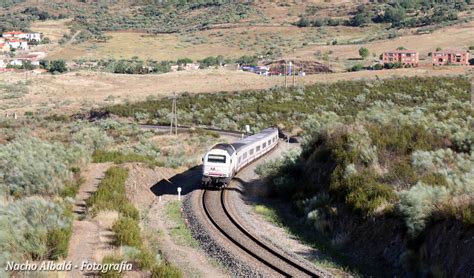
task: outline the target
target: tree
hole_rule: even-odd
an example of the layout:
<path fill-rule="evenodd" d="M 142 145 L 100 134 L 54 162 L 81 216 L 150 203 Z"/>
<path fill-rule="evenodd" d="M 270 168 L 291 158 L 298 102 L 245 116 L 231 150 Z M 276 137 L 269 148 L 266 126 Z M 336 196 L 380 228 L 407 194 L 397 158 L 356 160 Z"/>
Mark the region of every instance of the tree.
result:
<path fill-rule="evenodd" d="M 406 48 L 402 46 L 400 46 L 396 48 L 398 49 L 396 50 L 406 50 Z"/>
<path fill-rule="evenodd" d="M 369 18 L 367 14 L 361 14 L 361 13 L 352 17 L 349 21 L 349 25 L 352 26 L 361 26 L 367 23 L 368 23 Z"/>
<path fill-rule="evenodd" d="M 236 63 L 240 64 L 238 65 L 243 65 L 252 66 L 257 64 L 257 57 L 255 56 L 249 56 L 246 55 L 242 56 L 236 60 Z"/>
<path fill-rule="evenodd" d="M 50 62 L 49 65 L 48 71 L 52 73 L 57 72 L 62 73 L 67 71 L 67 69 L 66 64 L 64 60 L 54 60 Z"/>
<path fill-rule="evenodd" d="M 186 66 L 188 64 L 193 63 L 193 60 L 189 58 L 185 57 L 187 58 L 181 58 L 177 60 L 177 65 L 181 65 Z"/>
<path fill-rule="evenodd" d="M 370 53 L 368 49 L 363 47 L 362 46 L 359 50 L 359 55 L 364 59 L 368 57 Z"/>
<path fill-rule="evenodd" d="M 360 71 L 364 69 L 363 65 L 359 64 L 357 64 L 348 69 L 348 71 L 354 72 L 356 71 Z"/>
<path fill-rule="evenodd" d="M 405 18 L 406 17 L 406 13 L 404 8 L 400 6 L 396 6 L 394 7 L 389 7 L 385 10 L 383 19 L 385 22 L 389 22 L 396 26 L 400 24 Z"/>

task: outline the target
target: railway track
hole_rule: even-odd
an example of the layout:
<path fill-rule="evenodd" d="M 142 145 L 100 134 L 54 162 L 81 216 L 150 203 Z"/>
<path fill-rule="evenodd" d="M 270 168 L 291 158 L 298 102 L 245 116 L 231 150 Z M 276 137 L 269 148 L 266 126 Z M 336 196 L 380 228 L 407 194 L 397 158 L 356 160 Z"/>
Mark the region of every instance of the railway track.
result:
<path fill-rule="evenodd" d="M 204 189 L 202 195 L 202 204 L 205 214 L 208 219 L 217 230 L 221 234 L 234 245 L 242 251 L 268 268 L 274 273 L 286 277 L 320 277 L 320 275 L 313 270 L 286 256 L 253 235 L 242 226 L 232 215 L 226 204 L 226 196 L 231 189 L 227 187 L 221 190 L 214 190 Z"/>

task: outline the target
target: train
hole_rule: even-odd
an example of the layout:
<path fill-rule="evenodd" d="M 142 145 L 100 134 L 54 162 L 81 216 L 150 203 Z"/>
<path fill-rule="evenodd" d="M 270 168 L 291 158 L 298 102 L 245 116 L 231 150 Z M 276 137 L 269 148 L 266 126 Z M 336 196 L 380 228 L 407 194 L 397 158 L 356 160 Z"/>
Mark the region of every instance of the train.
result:
<path fill-rule="evenodd" d="M 279 132 L 277 128 L 266 128 L 257 133 L 230 144 L 224 143 L 217 144 L 210 149 L 203 157 L 202 178 L 202 184 L 206 186 L 212 185 L 221 187 L 226 186 L 239 171 L 244 167 L 270 151 L 278 145 Z"/>

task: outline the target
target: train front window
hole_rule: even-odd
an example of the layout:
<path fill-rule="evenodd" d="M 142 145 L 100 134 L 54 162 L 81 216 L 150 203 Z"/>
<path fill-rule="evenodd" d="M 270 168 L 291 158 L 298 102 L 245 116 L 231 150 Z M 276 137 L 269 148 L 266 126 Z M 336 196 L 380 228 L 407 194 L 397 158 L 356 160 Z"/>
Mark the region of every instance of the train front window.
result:
<path fill-rule="evenodd" d="M 207 162 L 216 163 L 226 163 L 226 156 L 222 155 L 217 155 L 209 154 L 207 160 Z"/>

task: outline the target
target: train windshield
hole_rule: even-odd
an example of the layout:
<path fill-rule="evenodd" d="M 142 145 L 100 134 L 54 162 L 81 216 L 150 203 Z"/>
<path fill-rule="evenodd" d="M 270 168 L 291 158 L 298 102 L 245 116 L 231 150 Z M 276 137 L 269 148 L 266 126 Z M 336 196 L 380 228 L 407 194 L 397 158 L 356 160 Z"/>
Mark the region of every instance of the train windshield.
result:
<path fill-rule="evenodd" d="M 209 154 L 208 157 L 207 162 L 218 163 L 226 163 L 226 156 L 224 155 L 217 155 Z"/>

